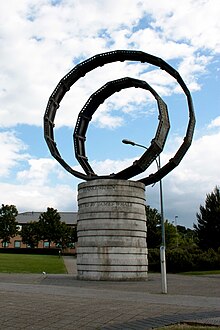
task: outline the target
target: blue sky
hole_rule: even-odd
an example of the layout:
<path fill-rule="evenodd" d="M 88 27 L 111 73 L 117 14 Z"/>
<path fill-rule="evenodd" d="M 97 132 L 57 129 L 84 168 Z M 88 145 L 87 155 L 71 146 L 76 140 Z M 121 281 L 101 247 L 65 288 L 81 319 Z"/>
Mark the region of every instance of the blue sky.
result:
<path fill-rule="evenodd" d="M 81 181 L 71 176 L 52 158 L 44 140 L 42 126 L 44 113 L 49 97 L 61 78 L 80 62 L 96 54 L 113 50 L 122 49 L 140 50 L 162 58 L 178 71 L 189 88 L 193 99 L 197 122 L 192 145 L 180 165 L 163 179 L 165 217 L 172 222 L 178 215 L 178 223 L 190 227 L 196 222 L 196 213 L 204 202 L 206 195 L 219 185 L 220 141 L 220 95 L 219 91 L 220 71 L 220 20 L 220 2 L 216 0 L 185 0 L 182 4 L 177 0 L 166 1 L 134 0 L 79 0 L 52 1 L 46 0 L 27 0 L 23 1 L 10 0 L 0 3 L 1 26 L 0 31 L 0 148 L 1 152 L 0 165 L 0 202 L 4 204 L 15 204 L 19 212 L 28 211 L 44 211 L 48 206 L 56 208 L 60 211 L 77 211 L 77 186 Z M 107 100 L 97 110 L 87 132 L 86 148 L 90 163 L 98 174 L 110 174 L 126 167 L 142 154 L 144 150 L 122 144 L 121 139 L 126 138 L 148 146 L 155 133 L 158 122 L 158 111 L 155 101 L 150 94 L 143 90 L 131 88 L 115 94 Z M 57 113 L 55 121 L 55 138 L 62 157 L 77 170 L 82 171 L 74 156 L 72 136 L 78 114 L 90 95 L 108 81 L 127 76 L 148 81 L 168 105 L 171 127 L 164 151 L 161 155 L 162 164 L 166 163 L 175 153 L 184 137 L 188 120 L 188 111 L 185 98 L 175 81 L 165 72 L 153 66 L 137 62 L 125 62 L 106 65 L 91 72 L 77 82 L 65 96 Z M 147 204 L 159 209 L 159 185 L 146 187 Z M 155 161 L 150 168 L 141 177 L 156 171 Z"/>

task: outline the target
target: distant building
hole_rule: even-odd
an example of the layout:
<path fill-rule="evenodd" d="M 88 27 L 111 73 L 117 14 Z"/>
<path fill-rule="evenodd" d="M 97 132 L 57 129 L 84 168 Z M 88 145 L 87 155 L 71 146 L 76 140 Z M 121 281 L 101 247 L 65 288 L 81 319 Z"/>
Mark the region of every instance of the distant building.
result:
<path fill-rule="evenodd" d="M 21 230 L 23 226 L 30 222 L 37 221 L 39 220 L 39 216 L 43 213 L 41 212 L 22 212 L 24 213 L 19 213 L 16 218 L 17 223 L 18 221 L 19 230 Z M 77 212 L 59 212 L 60 218 L 61 216 L 61 221 L 66 223 L 68 226 L 75 227 L 77 224 Z M 30 247 L 22 243 L 22 239 L 20 235 L 18 235 L 10 239 L 10 241 L 6 245 L 7 248 L 28 248 Z M 47 241 L 40 241 L 38 247 L 41 248 L 48 248 L 49 244 Z M 1 242 L 0 247 L 0 248 L 4 248 L 3 247 Z M 56 247 L 53 245 L 51 245 L 51 247 Z"/>

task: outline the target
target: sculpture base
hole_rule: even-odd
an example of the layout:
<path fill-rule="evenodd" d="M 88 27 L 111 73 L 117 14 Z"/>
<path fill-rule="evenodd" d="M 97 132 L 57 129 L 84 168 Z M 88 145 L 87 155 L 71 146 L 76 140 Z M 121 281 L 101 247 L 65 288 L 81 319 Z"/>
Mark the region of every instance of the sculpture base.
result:
<path fill-rule="evenodd" d="M 78 189 L 78 218 L 77 231 L 78 237 L 77 260 L 77 271 L 78 279 L 91 280 L 146 280 L 148 268 L 146 237 L 145 191 L 145 187 L 142 183 L 124 180 L 104 179 L 99 179 L 79 184 Z"/>

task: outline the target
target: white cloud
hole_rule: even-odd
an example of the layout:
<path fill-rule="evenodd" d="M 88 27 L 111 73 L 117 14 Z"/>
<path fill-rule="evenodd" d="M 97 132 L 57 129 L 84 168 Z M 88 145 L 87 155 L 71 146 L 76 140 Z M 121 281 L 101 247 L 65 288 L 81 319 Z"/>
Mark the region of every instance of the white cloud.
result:
<path fill-rule="evenodd" d="M 0 182 L 1 191 L 5 192 L 1 196 L 1 204 L 14 204 L 20 212 L 27 210 L 33 210 L 40 211 L 45 210 L 48 206 L 56 208 L 61 211 L 64 210 L 77 210 L 77 191 L 70 186 L 70 177 L 55 160 L 44 158 L 39 159 L 29 159 L 27 162 L 27 170 L 17 171 L 17 178 L 11 183 Z M 74 183 L 72 187 L 76 186 Z M 74 179 L 75 182 L 78 181 Z"/>
<path fill-rule="evenodd" d="M 174 179 L 180 186 L 184 185 L 188 185 L 189 190 L 200 193 L 212 189 L 213 186 L 218 185 L 219 170 L 220 158 L 219 143 L 220 137 L 220 132 L 208 135 L 209 134 L 205 135 L 194 141 L 186 156 L 182 162 L 179 166 L 178 170 L 176 170 L 174 175 Z"/>
<path fill-rule="evenodd" d="M 3 176 L 8 176 L 13 168 L 19 165 L 20 162 L 25 160 L 29 158 L 29 156 L 26 152 L 27 146 L 16 136 L 15 132 L 11 131 L 2 131 L 4 132 L 0 132 L 0 148 L 1 152 L 0 163 L 0 177 Z"/>
<path fill-rule="evenodd" d="M 17 138 L 15 132 L 0 132 L 0 147 L 2 155 L 0 159 L 0 177 L 2 177 L 2 182 L 0 182 L 1 198 L 1 204 L 12 204 L 16 206 L 20 212 L 27 210 L 36 210 L 40 211 L 45 209 L 49 206 L 62 210 L 72 210 L 77 208 L 77 193 L 74 188 L 70 187 L 70 177 L 55 160 L 44 158 L 33 159 L 30 155 L 25 153 L 27 147 L 24 144 L 21 140 Z M 8 183 L 5 179 L 9 179 Z M 21 169 L 25 167 L 25 170 Z M 16 176 L 13 174 L 16 172 Z"/>
<path fill-rule="evenodd" d="M 48 99 L 60 79 L 73 67 L 81 61 L 98 53 L 116 49 L 134 49 L 153 54 L 164 59 L 178 70 L 191 91 L 198 91 L 202 85 L 202 78 L 209 76 L 209 65 L 220 51 L 219 22 L 220 6 L 219 0 L 185 0 L 182 4 L 175 0 L 170 0 L 168 5 L 164 0 L 153 1 L 125 0 L 82 0 L 70 0 L 60 1 L 54 6 L 50 0 L 27 0 L 21 1 L 9 0 L 0 4 L 0 17 L 2 24 L 0 34 L 0 77 L 1 81 L 0 94 L 0 126 L 4 128 L 24 124 L 41 126 Z M 41 210 L 49 206 L 63 210 L 72 209 L 76 204 L 76 192 L 70 186 L 70 178 L 54 160 L 46 158 L 45 154 L 38 152 L 34 155 L 27 155 L 27 147 L 17 134 L 5 131 L 0 132 L 0 147 L 2 156 L 0 160 L 0 176 L 4 179 L 1 184 L 2 202 L 16 204 L 20 210 Z M 180 165 L 164 179 L 165 205 L 166 216 L 172 220 L 178 210 L 179 221 L 183 218 L 186 224 L 191 225 L 199 204 L 203 202 L 206 193 L 212 190 L 219 180 L 219 163 L 220 159 L 218 146 L 220 121 L 218 116 L 209 124 L 208 129 L 215 128 L 215 132 L 206 132 L 203 137 L 196 138 Z M 183 128 L 183 117 L 181 113 L 173 110 L 178 103 L 178 109 L 182 109 L 180 90 L 174 79 L 160 69 L 153 70 L 151 66 L 142 63 L 132 64 L 127 62 L 110 64 L 93 71 L 77 82 L 65 96 L 56 117 L 56 127 L 66 126 L 73 127 L 79 112 L 90 95 L 108 81 L 127 76 L 145 80 L 151 84 L 158 93 L 167 100 L 172 124 L 179 119 Z M 144 91 L 131 88 L 115 94 L 105 102 L 95 114 L 93 119 L 99 127 L 117 128 L 124 125 L 128 119 L 140 114 L 146 116 L 152 111 L 154 99 Z M 119 171 L 132 163 L 132 158 L 116 161 L 108 159 L 91 164 L 100 175 Z M 180 143 L 180 139 L 171 139 L 178 131 L 171 131 L 170 144 L 161 158 L 163 162 L 173 156 L 166 151 Z M 149 193 L 148 200 L 158 207 L 158 185 L 146 188 Z M 3 182 L 9 178 L 16 181 L 12 184 Z M 173 96 L 170 110 L 169 96 Z M 35 138 L 30 136 L 30 146 Z M 21 126 L 16 126 L 18 132 Z M 145 107 L 146 102 L 150 107 Z"/>
<path fill-rule="evenodd" d="M 186 154 L 179 166 L 177 167 L 163 179 L 165 207 L 165 211 L 166 217 L 172 221 L 177 214 L 179 217 L 179 222 L 188 226 L 192 227 L 193 222 L 196 222 L 196 214 L 199 210 L 199 205 L 203 204 L 207 193 L 210 193 L 219 182 L 220 149 L 219 148 L 220 132 L 211 134 L 207 134 L 193 141 L 192 145 Z M 148 187 L 149 196 L 147 196 L 147 201 L 158 208 L 160 208 L 158 194 L 156 187 L 152 191 L 151 187 Z M 163 158 L 169 159 L 173 156 L 170 154 L 165 154 Z"/>
<path fill-rule="evenodd" d="M 110 128 L 111 129 L 119 127 L 122 125 L 123 119 L 121 117 L 117 116 L 112 116 L 107 113 L 103 114 L 105 115 L 98 116 L 98 120 L 97 120 L 99 127 L 103 128 L 106 127 Z"/>
<path fill-rule="evenodd" d="M 219 182 L 220 151 L 218 146 L 220 138 L 220 132 L 209 134 L 194 139 L 192 145 L 179 165 L 162 180 L 163 184 L 164 198 L 164 207 L 165 217 L 173 222 L 175 215 L 178 215 L 178 223 L 190 227 L 196 222 L 196 214 L 199 210 L 199 205 L 203 204 L 207 193 L 210 193 Z M 131 165 L 135 159 L 134 158 L 115 161 L 110 159 L 98 162 L 91 162 L 93 169 L 100 175 L 104 175 L 117 172 Z M 146 201 L 151 207 L 155 207 L 160 211 L 159 194 L 159 183 L 153 186 L 146 187 Z M 173 156 L 177 149 L 181 140 L 179 137 L 171 141 L 172 147 L 172 153 L 165 152 L 161 156 L 161 162 L 163 166 Z M 137 180 L 157 171 L 155 162 L 148 170 L 133 179 Z M 78 166 L 76 169 L 81 170 Z"/>
<path fill-rule="evenodd" d="M 200 74 L 204 74 L 206 71 L 206 67 L 209 63 L 211 59 L 211 57 L 210 56 L 198 55 L 193 55 L 195 56 L 190 56 L 184 59 L 181 63 L 178 69 L 183 78 L 185 78 L 185 82 L 188 86 L 188 87 L 191 91 L 195 91 L 200 89 L 200 85 L 197 80 L 197 78 Z"/>
<path fill-rule="evenodd" d="M 131 165 L 135 159 L 131 159 L 117 160 L 117 161 L 109 159 L 106 159 L 106 160 L 98 162 L 96 161 L 91 162 L 91 164 L 95 171 L 98 175 L 109 175 L 112 173 L 116 173 Z"/>
<path fill-rule="evenodd" d="M 19 212 L 28 211 L 44 211 L 48 207 L 52 207 L 57 209 L 60 211 L 70 211 L 77 210 L 77 191 L 68 185 L 58 184 L 52 187 L 48 186 L 42 186 L 31 184 L 15 184 L 1 183 L 1 190 L 4 191 L 4 195 L 1 198 L 1 204 L 11 204 L 16 205 Z"/>
<path fill-rule="evenodd" d="M 163 179 L 165 217 L 172 221 L 177 214 L 179 223 L 191 227 L 196 220 L 196 213 L 199 209 L 199 205 L 203 203 L 207 193 L 211 192 L 215 186 L 219 184 L 219 174 L 220 152 L 218 146 L 218 142 L 220 139 L 220 132 L 207 134 L 194 140 L 193 144 L 178 167 L 177 167 Z M 29 166 L 27 170 L 18 172 L 16 182 L 12 184 L 6 183 L 1 183 L 1 190 L 5 192 L 1 198 L 2 203 L 15 204 L 20 211 L 25 210 L 43 210 L 48 206 L 54 207 L 60 210 L 71 210 L 77 208 L 76 189 L 76 180 L 74 178 L 70 188 L 70 175 L 64 172 L 60 166 L 55 160 L 47 159 L 29 159 Z M 104 175 L 117 172 L 133 164 L 134 158 L 115 161 L 110 159 L 99 161 L 92 161 L 91 165 L 99 175 Z M 147 187 L 147 203 L 154 207 L 160 208 L 159 203 L 158 183 L 152 188 L 151 186 Z M 134 178 L 136 180 L 149 174 L 156 171 L 156 165 L 152 163 L 152 167 L 138 177 Z M 161 158 L 162 165 L 173 156 L 173 153 L 164 153 Z M 80 166 L 74 166 L 75 169 L 81 171 Z M 175 144 L 179 144 L 179 139 L 176 138 Z M 59 177 L 63 184 L 59 184 Z M 174 144 L 171 149 L 175 149 Z M 55 176 L 58 180 L 54 180 Z"/>
<path fill-rule="evenodd" d="M 28 164 L 29 166 L 27 170 L 25 170 L 17 172 L 17 178 L 20 182 L 24 183 L 27 182 L 32 185 L 39 186 L 43 186 L 47 184 L 48 184 L 48 178 L 51 173 L 56 173 L 58 176 L 57 162 L 53 159 L 49 159 L 43 158 L 45 159 L 32 159 L 28 160 Z"/>
<path fill-rule="evenodd" d="M 179 63 L 179 69 L 188 83 L 191 90 L 197 90 L 201 87 L 197 79 L 205 70 L 210 59 L 208 55 L 199 55 L 199 51 L 205 48 L 212 54 L 218 53 L 220 49 L 219 32 L 219 17 L 216 13 L 220 10 L 220 6 L 217 0 L 198 1 L 187 0 L 180 6 L 178 2 L 173 0 L 169 2 L 169 6 L 162 0 L 154 2 L 148 0 L 143 2 L 137 0 L 107 1 L 61 1 L 55 6 L 46 0 L 34 1 L 36 0 L 16 1 L 11 0 L 0 4 L 0 19 L 4 22 L 1 32 L 1 61 L 0 67 L 2 87 L 0 91 L 1 102 L 0 121 L 2 127 L 8 127 L 23 123 L 36 125 L 40 126 L 46 105 L 49 97 L 59 80 L 82 58 L 86 58 L 95 54 L 114 49 L 126 49 L 133 48 L 152 53 L 169 61 L 176 59 Z M 74 86 L 75 96 L 70 102 L 63 103 L 67 109 L 68 115 L 59 121 L 59 125 L 70 125 L 70 118 L 73 104 L 83 104 L 83 95 L 88 96 L 87 84 L 82 84 L 80 94 L 76 86 Z M 102 81 L 99 81 L 100 76 L 105 77 L 105 83 L 110 77 L 110 72 L 114 69 L 108 70 L 108 75 L 106 71 L 94 74 L 98 87 L 102 86 Z M 168 86 L 168 91 L 159 79 L 158 84 L 160 93 L 167 95 L 176 91 Z M 102 121 L 111 126 L 115 121 L 108 112 L 107 120 L 105 113 Z M 133 73 L 136 78 L 141 73 L 133 68 L 131 73 L 126 65 L 127 75 Z M 128 93 L 123 103 L 129 102 Z M 88 85 L 92 84 L 89 78 Z M 122 77 L 116 75 L 116 79 Z"/>
<path fill-rule="evenodd" d="M 211 128 L 220 127 L 220 116 L 218 116 L 218 117 L 211 121 L 211 122 L 208 126 L 208 128 Z"/>
<path fill-rule="evenodd" d="M 159 28 L 166 33 L 167 37 L 176 41 L 185 40 L 189 41 L 193 45 L 198 48 L 212 49 L 218 52 L 220 51 L 220 42 L 218 34 L 220 24 L 217 17 L 220 12 L 220 4 L 218 0 L 188 0 L 180 5 L 174 0 L 169 1 L 169 7 L 161 0 L 156 3 L 151 3 L 150 10 L 155 20 L 152 26 L 155 28 Z M 150 1 L 148 1 L 148 6 Z"/>

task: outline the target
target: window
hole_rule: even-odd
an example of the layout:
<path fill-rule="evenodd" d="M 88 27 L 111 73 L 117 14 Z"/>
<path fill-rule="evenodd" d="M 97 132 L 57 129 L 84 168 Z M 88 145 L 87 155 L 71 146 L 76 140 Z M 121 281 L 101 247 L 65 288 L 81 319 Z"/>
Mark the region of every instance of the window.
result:
<path fill-rule="evenodd" d="M 49 248 L 49 242 L 45 241 L 43 244 L 44 248 Z"/>
<path fill-rule="evenodd" d="M 2 247 L 7 248 L 9 247 L 9 242 L 2 242 Z"/>
<path fill-rule="evenodd" d="M 67 247 L 71 248 L 75 248 L 75 243 L 69 243 L 68 242 Z"/>
<path fill-rule="evenodd" d="M 21 248 L 21 241 L 17 240 L 15 240 L 14 244 L 14 248 Z"/>

